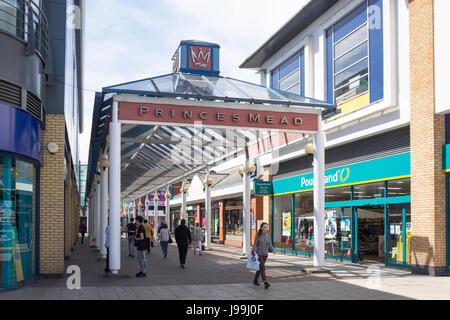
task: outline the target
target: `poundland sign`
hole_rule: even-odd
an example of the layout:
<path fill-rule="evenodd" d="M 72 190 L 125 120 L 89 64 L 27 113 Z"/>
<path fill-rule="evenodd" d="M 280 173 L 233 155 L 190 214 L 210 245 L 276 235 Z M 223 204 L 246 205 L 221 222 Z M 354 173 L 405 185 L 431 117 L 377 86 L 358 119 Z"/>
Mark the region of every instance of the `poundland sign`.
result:
<path fill-rule="evenodd" d="M 326 170 L 324 181 L 326 188 L 345 186 L 355 184 L 369 183 L 394 179 L 400 179 L 410 177 L 410 153 L 406 153 L 397 155 L 358 163 Z M 314 178 L 312 173 L 302 175 L 273 181 L 273 194 L 278 195 L 287 193 L 302 192 L 313 190 L 314 186 Z"/>

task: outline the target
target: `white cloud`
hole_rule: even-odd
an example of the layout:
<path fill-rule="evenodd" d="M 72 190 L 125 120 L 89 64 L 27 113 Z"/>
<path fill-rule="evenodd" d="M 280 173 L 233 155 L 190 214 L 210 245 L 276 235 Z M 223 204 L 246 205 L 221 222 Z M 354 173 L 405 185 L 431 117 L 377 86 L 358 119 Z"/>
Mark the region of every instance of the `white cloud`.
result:
<path fill-rule="evenodd" d="M 100 91 L 102 87 L 164 74 L 171 73 L 171 58 L 181 40 L 194 39 L 217 43 L 221 46 L 221 75 L 258 83 L 260 79 L 253 70 L 239 70 L 239 65 L 266 41 L 303 7 L 307 0 L 285 0 L 281 1 L 265 0 L 136 0 L 91 0 L 87 1 L 85 38 L 86 36 L 85 59 L 84 105 L 85 131 L 80 138 L 81 160 L 87 163 L 94 96 L 93 90 Z"/>

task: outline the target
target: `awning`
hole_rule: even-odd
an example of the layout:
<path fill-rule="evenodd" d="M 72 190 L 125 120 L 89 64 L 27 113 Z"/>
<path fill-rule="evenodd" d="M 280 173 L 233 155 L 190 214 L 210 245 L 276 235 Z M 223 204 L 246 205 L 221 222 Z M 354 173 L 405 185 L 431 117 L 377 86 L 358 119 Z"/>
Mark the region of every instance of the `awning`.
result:
<path fill-rule="evenodd" d="M 185 127 L 163 125 L 121 124 L 121 161 L 122 165 L 121 186 L 121 201 L 131 201 L 150 192 L 194 175 L 206 167 L 224 160 L 226 156 L 238 156 L 243 152 L 245 143 L 260 138 L 260 131 L 237 129 L 231 133 L 217 128 Z M 174 73 L 161 76 L 105 87 L 101 93 L 96 93 L 94 106 L 86 194 L 90 194 L 96 171 L 96 166 L 107 141 L 111 112 L 112 96 L 117 95 L 130 95 L 157 98 L 167 98 L 224 103 L 239 103 L 244 105 L 255 104 L 277 107 L 296 106 L 319 108 L 325 118 L 336 113 L 336 106 L 325 102 L 226 77 L 181 73 Z M 207 155 L 216 154 L 218 150 L 224 155 L 223 159 Z M 190 153 L 183 152 L 183 146 L 189 146 Z M 198 155 L 202 156 L 199 162 Z"/>

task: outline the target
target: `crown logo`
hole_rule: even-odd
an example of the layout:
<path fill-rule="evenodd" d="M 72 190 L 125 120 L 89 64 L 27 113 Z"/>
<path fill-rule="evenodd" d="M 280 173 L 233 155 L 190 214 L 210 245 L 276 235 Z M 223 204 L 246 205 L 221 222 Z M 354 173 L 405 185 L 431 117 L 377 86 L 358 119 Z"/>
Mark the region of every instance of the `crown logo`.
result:
<path fill-rule="evenodd" d="M 195 66 L 198 67 L 207 68 L 208 66 L 209 60 L 211 56 L 211 50 L 210 47 L 206 53 L 203 53 L 203 49 L 205 48 L 201 48 L 199 49 L 197 55 L 195 52 L 193 47 L 191 47 L 191 52 L 192 60 Z"/>

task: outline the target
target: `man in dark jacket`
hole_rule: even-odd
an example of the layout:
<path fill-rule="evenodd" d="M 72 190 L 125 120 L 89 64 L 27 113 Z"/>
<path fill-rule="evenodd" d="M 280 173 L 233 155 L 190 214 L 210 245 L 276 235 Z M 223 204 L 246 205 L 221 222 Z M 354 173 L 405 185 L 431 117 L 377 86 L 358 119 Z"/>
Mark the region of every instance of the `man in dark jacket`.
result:
<path fill-rule="evenodd" d="M 185 268 L 184 264 L 185 264 L 188 247 L 189 243 L 192 241 L 189 229 L 186 227 L 184 218 L 182 219 L 179 226 L 176 228 L 175 233 L 175 237 L 177 244 L 179 252 L 179 257 L 181 266 L 183 269 Z"/>

